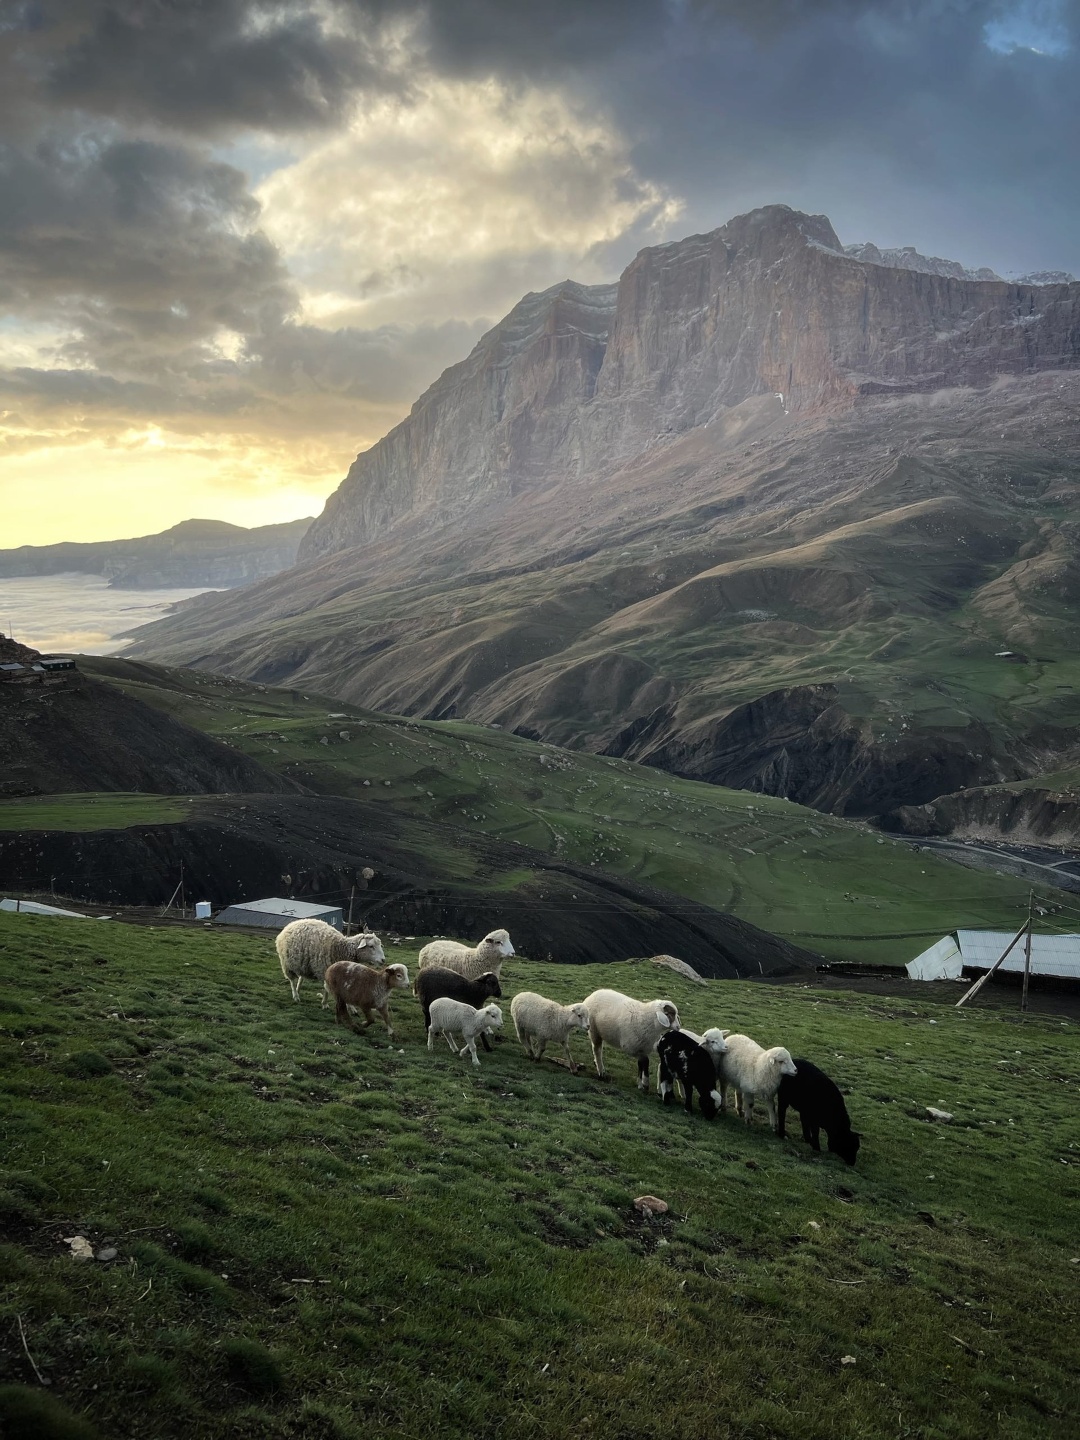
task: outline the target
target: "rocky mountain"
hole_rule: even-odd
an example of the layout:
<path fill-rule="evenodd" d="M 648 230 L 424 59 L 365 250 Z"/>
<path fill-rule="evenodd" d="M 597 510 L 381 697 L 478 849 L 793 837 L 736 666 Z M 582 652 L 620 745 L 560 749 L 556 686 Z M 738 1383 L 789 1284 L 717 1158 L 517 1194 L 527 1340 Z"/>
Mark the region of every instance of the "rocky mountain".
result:
<path fill-rule="evenodd" d="M 248 529 L 216 520 L 189 520 L 158 534 L 126 540 L 84 543 L 74 542 L 0 550 L 0 578 L 72 572 L 108 576 L 110 587 L 123 588 L 213 587 L 228 588 L 245 585 L 288 569 L 296 562 L 298 547 L 312 520 L 307 519 Z"/>
<path fill-rule="evenodd" d="M 302 684 L 396 713 L 465 717 L 848 813 L 868 815 L 1038 773 L 1074 743 L 1080 726 L 1080 667 L 1072 641 L 1080 599 L 1080 533 L 1075 522 L 1080 466 L 1080 283 L 1024 284 L 929 271 L 847 254 L 827 219 L 775 206 L 740 217 L 710 234 L 641 251 L 614 288 L 565 284 L 526 299 L 418 401 L 408 419 L 358 460 L 305 539 L 294 571 L 146 627 L 134 651 L 268 681 Z"/>

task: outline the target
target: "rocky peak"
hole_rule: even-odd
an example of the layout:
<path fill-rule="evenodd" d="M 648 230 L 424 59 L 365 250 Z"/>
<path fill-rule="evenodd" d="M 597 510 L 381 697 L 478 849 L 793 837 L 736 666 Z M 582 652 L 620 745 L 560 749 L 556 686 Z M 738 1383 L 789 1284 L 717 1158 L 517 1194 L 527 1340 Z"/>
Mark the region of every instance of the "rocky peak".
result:
<path fill-rule="evenodd" d="M 955 262 L 924 257 L 911 247 L 884 252 L 869 244 L 844 248 L 827 218 L 774 204 L 750 212 L 707 234 L 647 248 L 636 256 L 615 286 L 582 286 L 568 280 L 525 298 L 417 401 L 408 419 L 359 458 L 302 543 L 301 560 L 372 542 L 391 525 L 421 534 L 558 478 L 593 475 L 707 423 L 749 398 L 775 396 L 778 416 L 854 404 L 862 394 L 983 385 L 995 376 L 1080 364 L 1080 285 L 1004 282 L 991 271 L 969 271 Z"/>

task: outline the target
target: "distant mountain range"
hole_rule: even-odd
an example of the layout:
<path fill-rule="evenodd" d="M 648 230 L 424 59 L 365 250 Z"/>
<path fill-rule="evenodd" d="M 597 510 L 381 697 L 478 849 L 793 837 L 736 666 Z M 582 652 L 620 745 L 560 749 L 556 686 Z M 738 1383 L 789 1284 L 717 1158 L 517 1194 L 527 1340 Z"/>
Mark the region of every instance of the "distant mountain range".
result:
<path fill-rule="evenodd" d="M 909 251 L 843 247 L 827 218 L 770 205 L 709 233 L 641 251 L 614 287 L 564 283 L 527 297 L 416 402 L 408 418 L 359 458 L 304 538 L 294 570 L 146 627 L 133 653 L 275 683 L 308 686 L 375 708 L 427 717 L 462 717 L 850 814 L 879 815 L 974 787 L 1012 785 L 1052 771 L 1061 785 L 1080 772 L 1080 385 L 1080 283 L 999 280 Z"/>
<path fill-rule="evenodd" d="M 57 574 L 69 572 L 104 575 L 115 588 L 237 587 L 272 576 L 294 565 L 300 542 L 312 522 L 310 516 L 296 521 L 248 529 L 221 521 L 196 519 L 182 522 L 159 534 L 125 540 L 84 543 L 74 542 L 0 550 L 0 578 Z"/>

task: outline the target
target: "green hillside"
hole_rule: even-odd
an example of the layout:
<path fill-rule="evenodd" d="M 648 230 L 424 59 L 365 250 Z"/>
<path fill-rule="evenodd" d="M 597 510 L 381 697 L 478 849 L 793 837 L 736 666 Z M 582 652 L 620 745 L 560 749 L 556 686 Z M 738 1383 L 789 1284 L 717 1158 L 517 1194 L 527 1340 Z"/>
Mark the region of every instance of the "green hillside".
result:
<path fill-rule="evenodd" d="M 454 722 L 417 722 L 356 710 L 315 696 L 248 685 L 197 671 L 170 670 L 112 659 L 87 662 L 100 676 L 323 793 L 367 797 L 381 794 L 397 816 L 406 816 L 413 844 L 448 866 L 446 824 L 535 847 L 550 854 L 648 883 L 734 914 L 831 958 L 902 964 L 933 938 L 958 925 L 1017 927 L 1026 913 L 1028 887 L 1018 880 L 962 868 L 868 829 L 776 798 L 674 778 L 647 767 L 536 744 L 495 729 Z"/>
<path fill-rule="evenodd" d="M 616 1057 L 610 1083 L 527 1061 L 509 1037 L 475 1071 L 443 1048 L 428 1054 L 415 999 L 395 1000 L 396 1042 L 344 1032 L 310 994 L 294 1006 L 267 939 L 0 915 L 0 1114 L 2 1118 L 0 1428 L 13 1439 L 346 1440 L 363 1437 L 671 1437 L 724 1434 L 744 1440 L 834 1440 L 837 1436 L 1046 1440 L 1075 1434 L 1076 1239 L 1076 1027 L 1061 1020 L 737 983 L 699 987 L 647 966 L 507 966 L 507 992 L 525 986 L 571 1001 L 600 983 L 676 999 L 686 1024 L 732 1026 L 818 1059 L 845 1087 L 864 1144 L 857 1169 L 724 1115 L 711 1124 L 635 1091 L 630 1059 Z M 632 1206 L 643 1192 L 666 1199 L 669 1213 L 646 1222 Z M 76 1236 L 116 1256 L 108 1261 L 71 1259 Z M 952 1111 L 951 1125 L 932 1124 L 928 1104 Z M 412 964 L 414 948 L 387 955 Z"/>

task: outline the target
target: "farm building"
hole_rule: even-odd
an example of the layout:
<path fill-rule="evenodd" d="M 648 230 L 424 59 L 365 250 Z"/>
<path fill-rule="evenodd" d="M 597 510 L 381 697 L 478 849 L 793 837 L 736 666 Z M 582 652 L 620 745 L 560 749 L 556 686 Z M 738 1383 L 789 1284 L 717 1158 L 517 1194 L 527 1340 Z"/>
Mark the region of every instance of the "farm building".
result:
<path fill-rule="evenodd" d="M 294 920 L 311 918 L 320 919 L 339 930 L 343 929 L 343 912 L 341 908 L 277 897 L 234 904 L 221 911 L 215 918 L 215 923 L 242 926 L 251 926 L 279 930 Z"/>
<path fill-rule="evenodd" d="M 909 978 L 918 980 L 959 979 L 966 973 L 975 973 L 989 971 L 1014 938 L 1014 933 L 1002 931 L 958 930 L 955 934 L 944 937 L 906 965 Z M 1080 980 L 1080 934 L 1032 934 L 1030 975 L 1066 979 Z M 1000 972 L 1022 974 L 1025 967 L 1025 942 L 1020 941 L 1001 965 Z"/>

